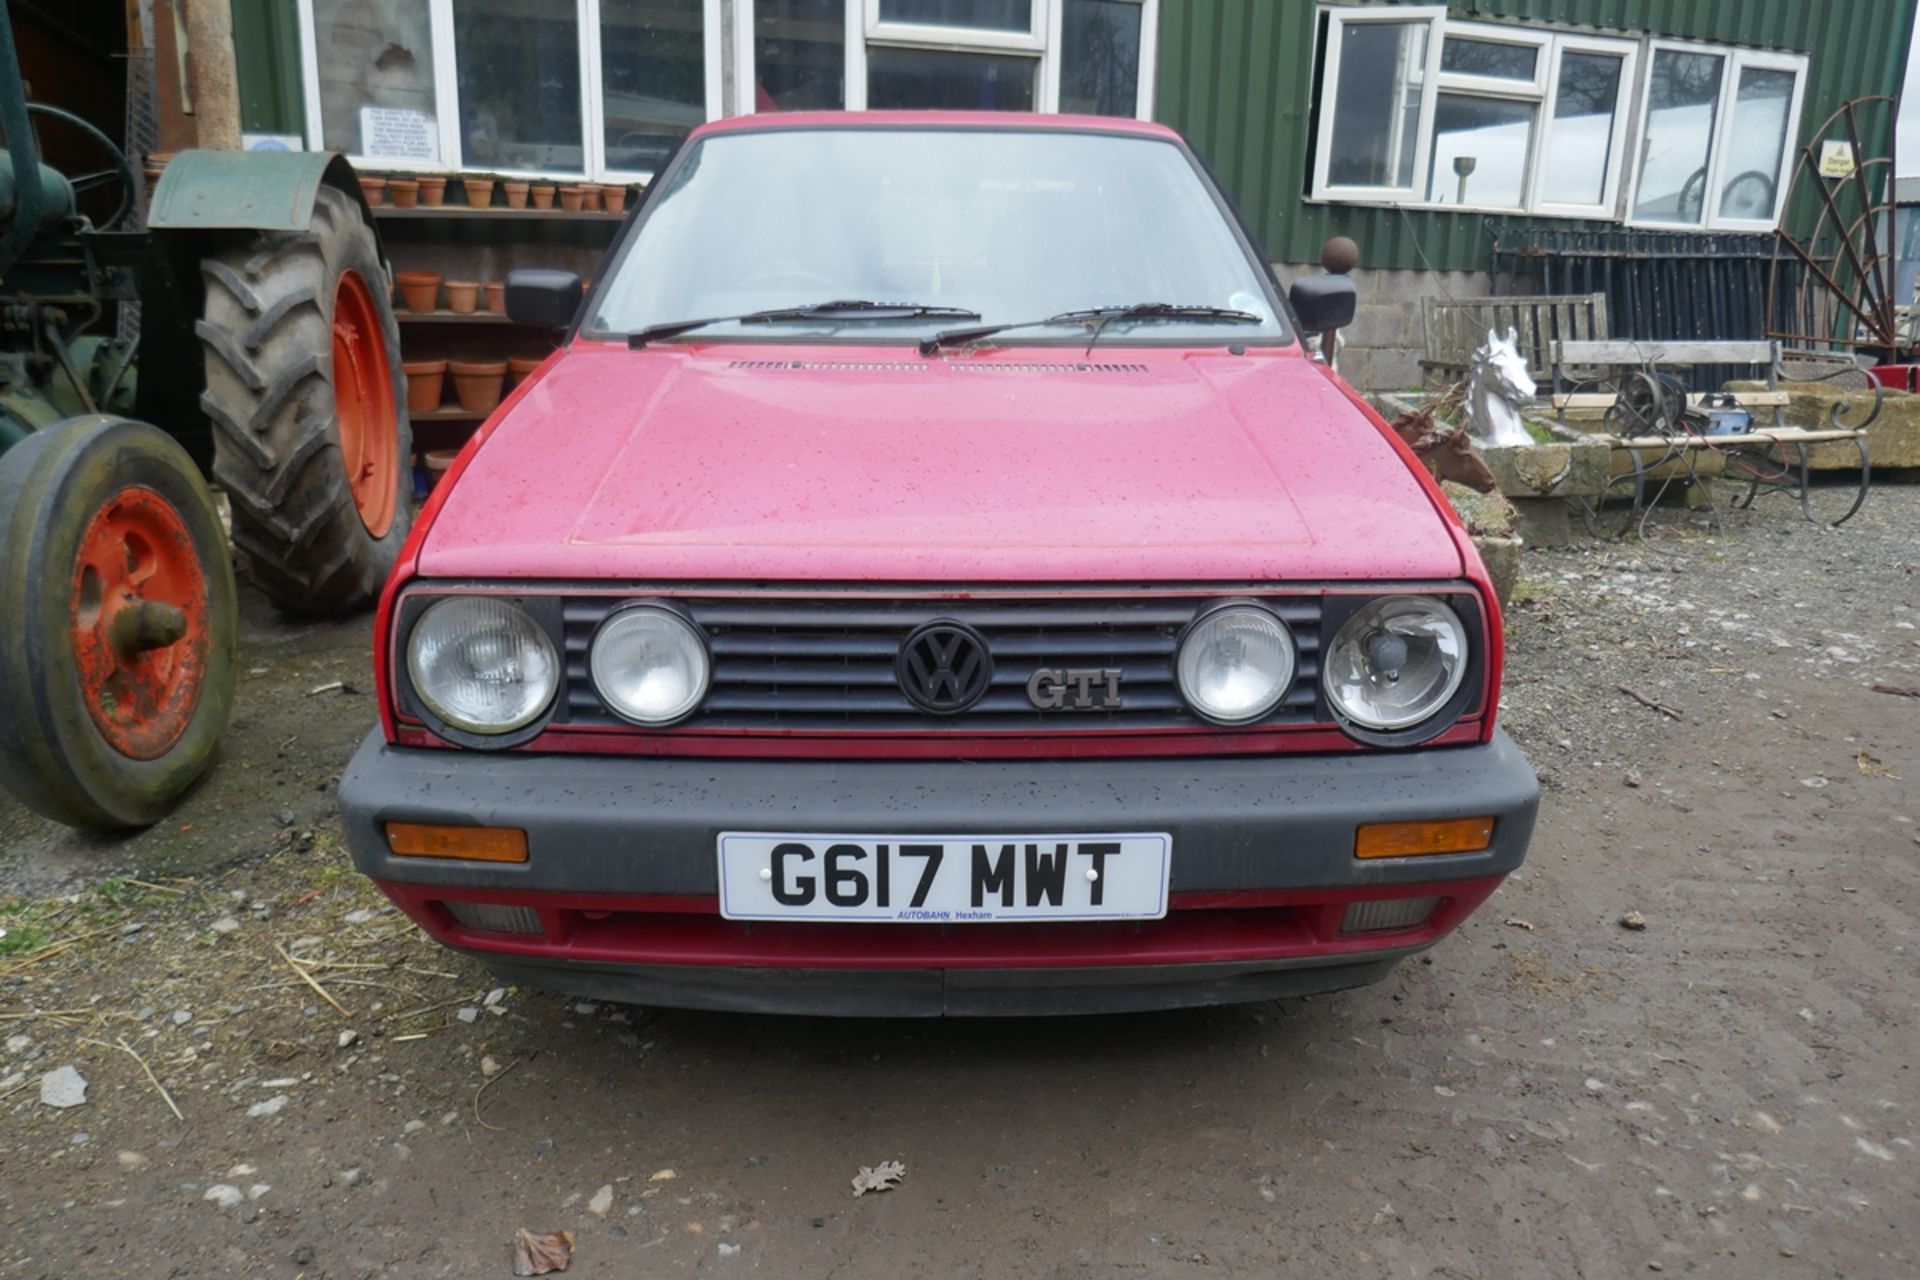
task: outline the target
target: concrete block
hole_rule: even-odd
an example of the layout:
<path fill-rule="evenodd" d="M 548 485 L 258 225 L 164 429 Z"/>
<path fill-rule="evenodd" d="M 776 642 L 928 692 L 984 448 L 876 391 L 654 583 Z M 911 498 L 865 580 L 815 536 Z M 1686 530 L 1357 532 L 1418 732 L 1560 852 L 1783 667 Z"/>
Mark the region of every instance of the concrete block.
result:
<path fill-rule="evenodd" d="M 1349 346 L 1377 349 L 1403 349 L 1410 346 L 1418 325 L 1417 310 L 1402 304 L 1364 304 L 1357 308 L 1355 320 L 1342 334 Z"/>
<path fill-rule="evenodd" d="M 1381 349 L 1373 352 L 1369 372 L 1369 381 L 1356 385 L 1375 390 L 1387 390 L 1417 388 L 1421 382 L 1421 371 L 1418 364 L 1419 352 L 1407 349 Z"/>

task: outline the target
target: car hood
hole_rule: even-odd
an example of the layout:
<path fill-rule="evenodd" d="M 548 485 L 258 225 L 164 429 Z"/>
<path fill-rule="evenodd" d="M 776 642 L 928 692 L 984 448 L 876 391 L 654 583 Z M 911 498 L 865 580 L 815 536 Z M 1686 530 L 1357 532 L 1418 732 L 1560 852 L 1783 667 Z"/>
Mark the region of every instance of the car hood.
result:
<path fill-rule="evenodd" d="M 909 350 L 678 344 L 639 351 L 583 341 L 556 357 L 518 393 L 472 447 L 421 544 L 416 572 L 431 577 L 948 582 L 1197 582 L 1458 577 L 1460 553 L 1428 493 L 1385 437 L 1321 370 L 1291 351 L 1191 352 L 1133 348 L 1096 352 L 1033 347 L 920 358 Z"/>

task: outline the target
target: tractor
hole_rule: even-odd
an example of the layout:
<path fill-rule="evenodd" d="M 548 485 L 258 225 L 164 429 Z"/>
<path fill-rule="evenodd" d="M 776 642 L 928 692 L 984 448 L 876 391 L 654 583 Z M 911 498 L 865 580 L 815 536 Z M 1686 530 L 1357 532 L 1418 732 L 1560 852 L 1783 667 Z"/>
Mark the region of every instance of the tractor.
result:
<path fill-rule="evenodd" d="M 5 0 L 0 3 L 0 565 L 0 780 L 33 810 L 78 827 L 125 830 L 155 823 L 209 769 L 229 719 L 235 680 L 237 621 L 234 551 L 264 595 L 288 613 L 336 616 L 372 601 L 395 561 L 412 522 L 411 439 L 386 260 L 354 172 L 340 155 L 185 150 L 164 167 L 143 232 L 125 229 L 139 196 L 135 167 L 109 137 L 76 115 L 28 100 Z M 35 121 L 57 118 L 99 152 L 99 166 L 68 176 L 43 165 Z M 96 225 L 78 209 L 88 194 L 114 211 Z M 208 481 L 227 497 L 229 532 Z"/>

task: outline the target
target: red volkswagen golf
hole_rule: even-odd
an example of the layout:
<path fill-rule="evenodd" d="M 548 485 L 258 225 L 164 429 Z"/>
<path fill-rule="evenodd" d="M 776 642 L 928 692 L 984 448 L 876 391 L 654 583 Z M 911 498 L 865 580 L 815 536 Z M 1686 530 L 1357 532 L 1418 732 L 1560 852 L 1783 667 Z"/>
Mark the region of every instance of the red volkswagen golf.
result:
<path fill-rule="evenodd" d="M 1261 999 L 1365 984 L 1446 935 L 1523 860 L 1538 800 L 1534 774 L 1495 722 L 1502 658 L 1500 614 L 1481 562 L 1448 505 L 1383 423 L 1300 339 L 1350 320 L 1354 294 L 1343 276 L 1309 276 L 1283 297 L 1251 238 L 1183 140 L 1164 128 L 1105 118 L 875 114 L 758 116 L 701 127 L 658 177 L 586 299 L 571 274 L 515 272 L 507 305 L 517 320 L 567 327 L 565 345 L 486 422 L 427 506 L 387 590 L 376 625 L 382 722 L 342 776 L 340 797 L 355 863 L 430 934 L 513 982 L 670 1006 L 869 1015 L 1081 1013 Z"/>

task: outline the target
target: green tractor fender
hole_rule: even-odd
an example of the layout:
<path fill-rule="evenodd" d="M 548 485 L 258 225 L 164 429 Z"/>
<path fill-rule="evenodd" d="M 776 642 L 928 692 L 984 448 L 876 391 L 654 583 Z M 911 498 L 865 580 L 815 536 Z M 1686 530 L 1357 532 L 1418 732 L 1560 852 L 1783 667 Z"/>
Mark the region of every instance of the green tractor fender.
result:
<path fill-rule="evenodd" d="M 301 232 L 308 228 L 320 186 L 335 186 L 359 204 L 369 225 L 373 221 L 352 166 L 339 153 L 251 152 L 216 150 L 190 150 L 179 153 L 165 168 L 154 192 L 148 223 L 155 235 L 244 229 L 273 232 Z"/>
<path fill-rule="evenodd" d="M 246 233 L 289 235 L 308 231 L 320 190 L 329 187 L 354 203 L 378 241 L 378 230 L 350 163 L 338 153 L 186 150 L 173 157 L 162 172 L 151 200 L 146 251 L 138 290 L 142 306 L 140 366 L 148 370 L 179 370 L 174 376 L 145 376 L 138 381 L 135 417 L 162 424 L 204 469 L 212 468 L 212 431 L 199 401 L 204 387 L 202 347 L 194 329 L 206 306 L 200 262 L 245 238 Z"/>

